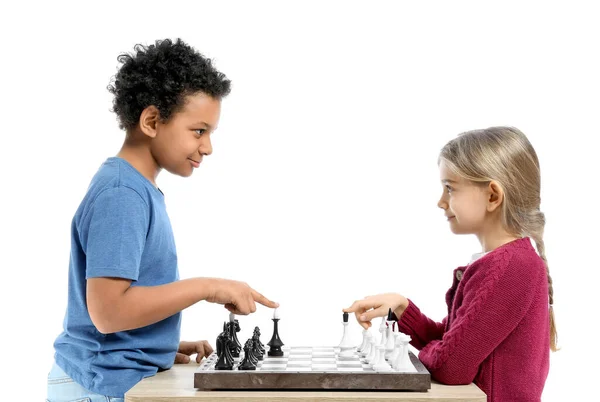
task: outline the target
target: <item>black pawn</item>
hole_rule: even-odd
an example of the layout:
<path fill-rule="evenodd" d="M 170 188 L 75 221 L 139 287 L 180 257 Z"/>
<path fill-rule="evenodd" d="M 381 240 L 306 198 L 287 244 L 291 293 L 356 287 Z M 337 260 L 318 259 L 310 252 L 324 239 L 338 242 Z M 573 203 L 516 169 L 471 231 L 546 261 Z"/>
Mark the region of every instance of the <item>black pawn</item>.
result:
<path fill-rule="evenodd" d="M 273 318 L 274 326 L 274 331 L 271 340 L 267 344 L 270 348 L 268 352 L 268 356 L 275 357 L 282 357 L 284 354 L 281 348 L 284 344 L 281 340 L 278 333 L 278 324 L 279 318 Z"/>
<path fill-rule="evenodd" d="M 242 361 L 238 367 L 238 370 L 256 370 L 256 365 L 253 361 L 251 357 L 252 355 L 252 347 L 249 341 L 251 340 L 247 341 L 243 348 L 244 352 L 244 357 Z"/>

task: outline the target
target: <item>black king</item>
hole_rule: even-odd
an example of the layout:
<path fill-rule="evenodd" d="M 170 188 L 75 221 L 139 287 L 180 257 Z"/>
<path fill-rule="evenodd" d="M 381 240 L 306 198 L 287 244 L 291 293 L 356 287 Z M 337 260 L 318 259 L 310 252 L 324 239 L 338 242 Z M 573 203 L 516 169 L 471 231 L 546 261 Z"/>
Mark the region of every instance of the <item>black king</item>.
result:
<path fill-rule="evenodd" d="M 282 357 L 284 354 L 281 348 L 284 344 L 281 340 L 278 333 L 278 325 L 279 317 L 277 313 L 277 309 L 275 309 L 274 314 L 272 319 L 274 323 L 274 329 L 273 334 L 271 340 L 266 344 L 270 347 L 268 352 L 268 356 L 275 357 Z"/>

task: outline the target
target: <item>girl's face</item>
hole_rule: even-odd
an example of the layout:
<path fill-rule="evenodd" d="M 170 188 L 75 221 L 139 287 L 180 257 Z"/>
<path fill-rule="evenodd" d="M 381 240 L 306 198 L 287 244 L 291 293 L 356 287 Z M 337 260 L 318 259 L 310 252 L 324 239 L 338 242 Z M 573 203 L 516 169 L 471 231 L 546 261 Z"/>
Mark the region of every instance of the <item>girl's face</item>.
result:
<path fill-rule="evenodd" d="M 190 176 L 195 168 L 199 167 L 204 156 L 212 154 L 212 146 L 210 136 L 217 126 L 220 119 L 221 101 L 204 94 L 187 95 L 185 104 L 181 110 L 174 113 L 166 123 L 158 122 L 156 126 L 156 135 L 151 144 L 151 152 L 158 165 L 173 174 L 185 177 Z"/>
<path fill-rule="evenodd" d="M 451 231 L 456 234 L 478 234 L 482 232 L 487 214 L 488 203 L 490 196 L 487 183 L 480 184 L 469 181 L 453 173 L 448 167 L 443 159 L 439 164 L 440 177 L 443 188 L 443 193 L 437 205 L 443 209 L 450 225 Z"/>

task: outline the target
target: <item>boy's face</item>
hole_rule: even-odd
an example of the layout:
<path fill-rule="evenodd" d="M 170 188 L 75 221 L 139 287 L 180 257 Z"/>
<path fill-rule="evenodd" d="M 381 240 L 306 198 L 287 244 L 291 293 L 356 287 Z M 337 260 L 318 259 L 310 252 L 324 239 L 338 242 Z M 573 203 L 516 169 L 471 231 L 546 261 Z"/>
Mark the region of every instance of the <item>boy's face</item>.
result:
<path fill-rule="evenodd" d="M 451 231 L 456 234 L 477 234 L 482 231 L 487 213 L 487 207 L 489 196 L 487 186 L 474 183 L 455 174 L 449 169 L 446 163 L 442 160 L 439 165 L 440 177 L 443 188 L 442 196 L 438 202 L 438 206 L 443 209 L 450 224 Z"/>
<path fill-rule="evenodd" d="M 151 142 L 151 152 L 158 165 L 173 174 L 185 177 L 190 176 L 195 168 L 199 167 L 204 156 L 212 154 L 211 134 L 217 127 L 220 117 L 221 101 L 204 94 L 187 95 L 185 104 L 179 112 L 173 113 L 169 121 L 165 123 L 157 122 L 156 129 L 156 135 Z"/>

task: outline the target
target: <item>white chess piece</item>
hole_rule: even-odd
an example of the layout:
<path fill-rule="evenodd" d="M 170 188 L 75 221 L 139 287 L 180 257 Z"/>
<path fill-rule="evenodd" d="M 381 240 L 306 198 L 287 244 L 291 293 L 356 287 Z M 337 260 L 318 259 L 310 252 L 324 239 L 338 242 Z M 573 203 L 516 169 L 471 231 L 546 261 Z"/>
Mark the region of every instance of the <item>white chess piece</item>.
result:
<path fill-rule="evenodd" d="M 395 332 L 394 335 L 395 340 L 394 344 L 395 344 L 394 350 L 392 354 L 389 359 L 389 362 L 393 365 L 391 366 L 395 368 L 394 366 L 396 362 L 398 356 L 402 349 L 401 348 L 400 335 L 403 333 L 399 332 Z"/>
<path fill-rule="evenodd" d="M 395 342 L 394 344 L 395 339 L 394 335 L 393 328 L 394 321 L 387 321 L 388 326 L 387 328 L 387 332 L 385 348 L 385 359 L 389 360 L 394 350 Z"/>
<path fill-rule="evenodd" d="M 396 363 L 394 367 L 396 370 L 404 372 L 410 372 L 415 370 L 410 360 L 409 353 L 409 349 L 408 345 L 411 340 L 410 336 L 405 334 L 401 334 L 400 338 L 402 351 L 398 355 Z"/>
<path fill-rule="evenodd" d="M 386 323 L 385 317 L 382 317 L 381 323 L 379 329 L 380 334 L 381 332 L 381 340 L 379 343 L 380 345 L 385 346 L 386 342 L 386 327 L 385 323 Z"/>
<path fill-rule="evenodd" d="M 340 349 L 339 357 L 343 360 L 344 359 L 352 358 L 355 350 L 355 346 L 351 342 L 350 338 L 349 338 L 347 329 L 348 327 L 348 313 L 343 313 L 343 336 L 341 341 L 338 346 Z"/>
<path fill-rule="evenodd" d="M 372 366 L 376 359 L 377 355 L 377 345 L 378 345 L 375 339 L 373 338 L 372 337 L 371 342 L 369 354 L 366 357 L 366 361 Z"/>
<path fill-rule="evenodd" d="M 381 352 L 383 348 L 383 346 L 379 344 L 375 345 L 375 350 L 373 359 L 371 363 L 374 369 L 374 366 L 380 364 L 381 358 L 382 360 Z"/>
<path fill-rule="evenodd" d="M 365 344 L 365 346 L 361 349 L 360 354 L 361 356 L 366 357 L 369 353 L 371 349 L 371 346 L 373 337 L 371 332 L 369 330 L 366 335 Z"/>
<path fill-rule="evenodd" d="M 392 367 L 386 362 L 384 354 L 385 354 L 385 347 L 382 345 L 378 345 L 377 348 L 377 353 L 378 357 L 376 361 L 373 365 L 373 369 L 378 372 L 392 371 Z"/>
<path fill-rule="evenodd" d="M 357 352 L 361 353 L 361 355 L 363 350 L 367 345 L 368 337 L 368 333 L 369 333 L 367 329 L 364 329 L 362 333 L 363 337 L 363 339 L 361 345 L 357 348 Z"/>

